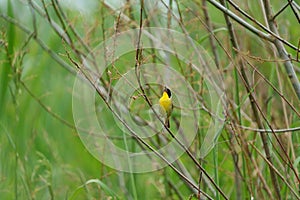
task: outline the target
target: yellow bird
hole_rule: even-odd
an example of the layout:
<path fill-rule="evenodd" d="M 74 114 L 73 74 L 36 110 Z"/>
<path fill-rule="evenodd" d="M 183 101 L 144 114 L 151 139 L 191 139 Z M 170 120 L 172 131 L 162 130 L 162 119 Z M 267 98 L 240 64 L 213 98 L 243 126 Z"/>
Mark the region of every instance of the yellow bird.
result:
<path fill-rule="evenodd" d="M 161 98 L 159 99 L 159 103 L 162 111 L 166 118 L 165 119 L 165 126 L 169 128 L 170 128 L 170 124 L 169 119 L 173 109 L 173 107 L 171 93 L 170 89 L 169 89 L 166 87 L 165 87 Z"/>

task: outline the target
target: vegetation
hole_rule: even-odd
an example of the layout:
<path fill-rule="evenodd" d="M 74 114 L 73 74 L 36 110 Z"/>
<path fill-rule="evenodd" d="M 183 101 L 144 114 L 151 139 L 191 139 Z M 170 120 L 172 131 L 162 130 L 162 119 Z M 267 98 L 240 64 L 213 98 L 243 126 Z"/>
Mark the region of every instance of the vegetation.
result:
<path fill-rule="evenodd" d="M 214 199 L 300 199 L 299 171 L 300 159 L 300 67 L 299 36 L 300 6 L 296 1 L 270 0 L 253 1 L 211 0 L 157 0 L 153 1 L 113 0 L 91 1 L 25 0 L 1 0 L 0 8 L 0 199 Z M 171 129 L 163 126 L 163 116 L 157 104 L 165 85 L 171 89 L 174 108 L 170 121 Z"/>

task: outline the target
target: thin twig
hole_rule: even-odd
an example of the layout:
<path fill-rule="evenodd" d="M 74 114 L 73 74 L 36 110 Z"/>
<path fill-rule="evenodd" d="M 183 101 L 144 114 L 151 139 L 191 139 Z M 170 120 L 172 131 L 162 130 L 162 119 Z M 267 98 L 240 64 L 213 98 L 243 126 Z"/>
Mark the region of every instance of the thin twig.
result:
<path fill-rule="evenodd" d="M 35 96 L 23 81 L 20 81 L 21 84 L 26 91 L 40 106 L 48 113 L 53 117 L 64 124 L 65 125 L 69 127 L 69 128 L 76 129 L 73 124 L 72 124 L 61 117 L 57 114 L 51 111 L 51 108 L 46 106 L 39 98 Z"/>
<path fill-rule="evenodd" d="M 202 170 L 204 174 L 214 186 L 223 197 L 223 198 L 228 199 L 225 194 L 221 189 L 209 175 L 207 171 L 203 168 L 194 156 L 186 146 L 180 141 L 179 141 L 171 131 L 159 117 L 159 116 L 155 110 L 153 110 L 153 111 L 156 116 L 161 122 L 164 126 L 167 131 L 174 140 L 184 149 L 187 154 L 197 166 L 200 170 Z M 147 96 L 146 95 L 144 90 L 140 82 L 138 81 L 140 89 L 144 95 L 144 97 L 149 106 L 152 108 L 151 103 Z M 180 26 L 185 33 L 186 35 L 187 33 L 187 31 L 186 30 L 179 21 L 173 13 L 172 14 L 173 16 L 181 26 Z M 140 49 L 138 52 L 139 46 L 137 46 L 136 57 L 136 62 L 139 62 Z M 136 63 L 135 68 L 137 75 L 138 80 L 139 78 L 138 69 L 139 63 Z M 169 9 L 167 4 L 163 1 L 161 1 L 164 6 L 168 9 Z M 208 66 L 204 63 L 203 64 L 204 66 Z M 142 24 L 140 21 L 140 28 Z M 141 7 L 141 11 L 142 13 L 142 9 Z M 142 0 L 141 0 L 142 2 L 144 1 Z"/>
<path fill-rule="evenodd" d="M 198 191 L 199 189 L 197 185 L 195 184 L 181 172 L 171 163 L 160 153 L 156 150 L 142 138 L 137 135 L 130 127 L 112 107 L 109 103 L 105 97 L 102 92 L 91 77 L 87 74 L 85 70 L 84 70 L 75 62 L 74 62 L 79 70 L 83 73 L 82 74 L 86 79 L 93 87 L 101 99 L 103 100 L 107 107 L 111 112 L 122 124 L 131 134 L 136 140 L 142 144 L 152 152 L 166 163 L 184 180 L 192 187 Z M 211 199 L 205 192 L 201 191 L 202 194 L 208 198 Z"/>
<path fill-rule="evenodd" d="M 300 18 L 297 12 L 293 6 L 293 4 L 294 0 L 288 0 L 290 6 L 294 14 L 298 21 L 299 24 L 300 22 Z"/>
<path fill-rule="evenodd" d="M 300 199 L 300 197 L 297 193 L 288 182 L 286 178 L 285 179 L 284 175 L 281 174 L 272 163 L 270 163 L 268 159 L 266 159 L 264 155 L 260 152 L 258 148 L 250 142 L 249 144 L 253 147 L 256 151 L 264 160 L 269 166 L 273 168 L 273 169 L 276 173 L 278 176 L 279 177 L 281 178 L 290 190 L 295 196 L 298 199 Z"/>
<path fill-rule="evenodd" d="M 75 75 L 76 73 L 76 72 L 73 67 L 68 64 L 63 60 L 53 51 L 38 37 L 33 37 L 35 41 L 39 44 L 39 46 L 43 49 L 59 64 L 65 69 L 70 72 L 70 73 Z M 32 32 L 26 27 L 13 18 L 10 17 L 6 15 L 1 13 L 0 16 L 2 18 L 8 22 L 13 24 L 17 26 L 19 28 L 25 33 L 29 35 L 34 34 L 36 33 Z"/>
<path fill-rule="evenodd" d="M 288 76 L 291 82 L 295 92 L 297 96 L 299 101 L 300 101 L 300 83 L 298 78 L 295 72 L 294 67 L 284 46 L 282 42 L 276 38 L 274 41 L 274 45 L 276 46 L 278 53 L 281 59 L 286 60 L 284 63 L 285 69 Z M 279 34 L 277 28 L 277 26 L 274 20 L 273 19 L 272 11 L 271 7 L 270 2 L 269 0 L 263 0 L 264 4 L 265 14 L 268 21 L 268 25 L 269 25 L 271 31 L 275 33 L 277 35 Z"/>
<path fill-rule="evenodd" d="M 221 5 L 221 4 L 214 0 L 206 0 L 208 1 L 221 11 L 229 16 L 234 20 L 247 29 L 253 33 L 257 35 L 261 38 L 269 41 L 273 43 L 275 39 L 275 38 L 282 42 L 294 50 L 298 50 L 297 49 L 296 47 L 280 37 L 279 35 L 273 32 L 268 31 L 269 34 L 264 33 L 248 23 L 244 20 L 235 14 L 227 8 Z M 266 28 L 262 28 L 266 31 L 269 30 Z M 258 24 L 259 26 L 259 23 Z"/>
<path fill-rule="evenodd" d="M 246 130 L 257 132 L 272 133 L 280 133 L 293 132 L 300 131 L 300 127 L 291 128 L 281 129 L 259 129 L 245 126 L 237 125 L 239 127 Z"/>
<path fill-rule="evenodd" d="M 275 18 L 285 10 L 290 4 L 289 2 L 287 3 L 280 9 L 279 10 L 273 17 L 273 20 L 275 20 Z"/>
<path fill-rule="evenodd" d="M 253 91 L 250 89 L 253 87 L 251 87 L 246 74 L 243 60 L 239 60 L 239 68 L 241 68 L 237 71 L 239 72 L 249 96 L 249 98 L 254 116 L 259 128 L 263 130 L 263 124 L 259 116 L 259 112 L 260 110 L 256 102 Z M 235 35 L 234 30 L 228 15 L 226 14 L 228 13 L 224 13 L 225 20 L 227 24 L 230 36 L 230 39 L 233 47 L 239 51 L 240 48 Z M 272 163 L 273 163 L 269 147 L 267 142 L 267 138 L 265 134 L 261 131 L 260 134 L 263 144 L 267 159 Z M 280 192 L 277 178 L 273 169 L 271 167 L 270 169 L 271 177 L 274 189 L 275 189 L 277 198 L 280 199 Z M 225 7 L 225 1 L 221 0 L 221 4 Z"/>
<path fill-rule="evenodd" d="M 207 0 L 202 0 L 202 8 L 205 18 L 205 23 L 210 34 L 209 37 L 210 43 L 214 57 L 215 63 L 218 69 L 220 68 L 219 57 L 216 47 L 215 40 L 213 34 L 213 28 L 209 15 L 207 5 Z"/>
<path fill-rule="evenodd" d="M 295 113 L 298 117 L 300 117 L 300 113 L 293 105 L 285 96 L 285 95 L 280 92 L 271 82 L 271 81 L 268 80 L 255 66 L 245 59 L 244 59 L 246 62 L 254 71 L 255 72 L 272 88 L 289 106 Z"/>

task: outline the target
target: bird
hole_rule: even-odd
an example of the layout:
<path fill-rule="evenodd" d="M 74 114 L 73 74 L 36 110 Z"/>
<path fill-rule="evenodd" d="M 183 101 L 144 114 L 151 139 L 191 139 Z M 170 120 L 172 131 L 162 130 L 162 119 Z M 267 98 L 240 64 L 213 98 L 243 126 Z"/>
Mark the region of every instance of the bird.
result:
<path fill-rule="evenodd" d="M 170 128 L 170 124 L 169 120 L 173 109 L 172 98 L 170 89 L 166 87 L 164 87 L 163 93 L 160 99 L 159 100 L 159 104 L 161 109 L 160 109 L 165 116 L 165 126 L 168 128 Z"/>

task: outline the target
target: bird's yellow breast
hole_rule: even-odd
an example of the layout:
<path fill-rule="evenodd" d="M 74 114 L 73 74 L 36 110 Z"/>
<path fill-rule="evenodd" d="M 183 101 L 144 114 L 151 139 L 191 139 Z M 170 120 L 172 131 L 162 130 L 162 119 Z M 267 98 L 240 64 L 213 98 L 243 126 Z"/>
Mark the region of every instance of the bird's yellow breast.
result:
<path fill-rule="evenodd" d="M 160 106 L 163 108 L 167 115 L 168 116 L 169 116 L 172 110 L 172 103 L 171 98 L 169 98 L 168 94 L 165 92 L 163 92 L 163 94 L 159 101 Z"/>

